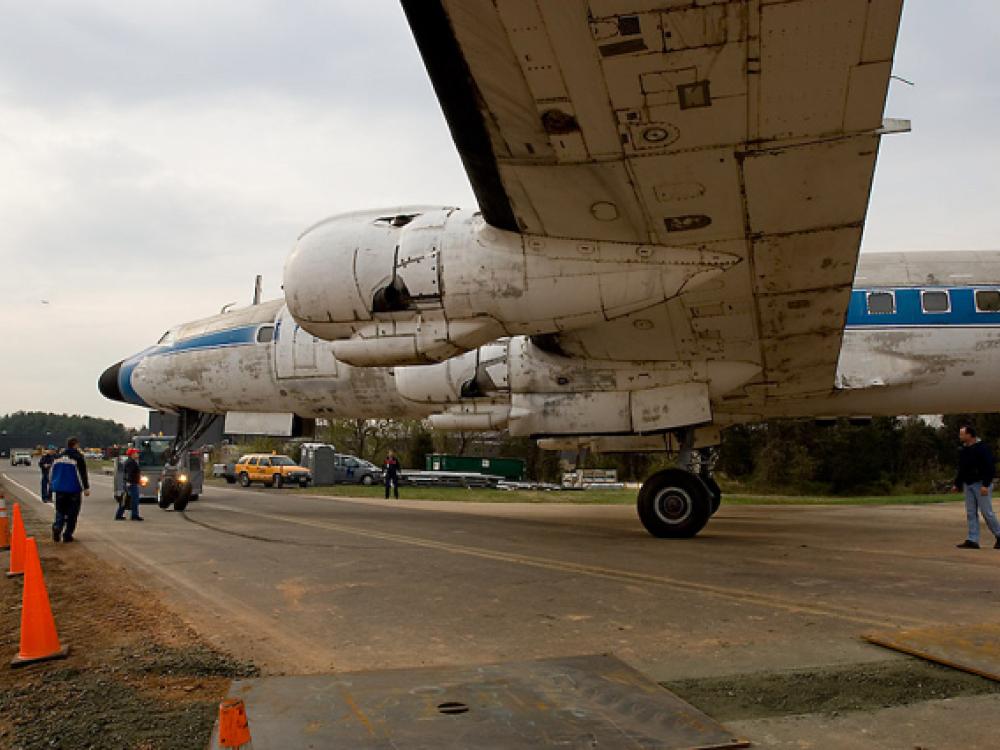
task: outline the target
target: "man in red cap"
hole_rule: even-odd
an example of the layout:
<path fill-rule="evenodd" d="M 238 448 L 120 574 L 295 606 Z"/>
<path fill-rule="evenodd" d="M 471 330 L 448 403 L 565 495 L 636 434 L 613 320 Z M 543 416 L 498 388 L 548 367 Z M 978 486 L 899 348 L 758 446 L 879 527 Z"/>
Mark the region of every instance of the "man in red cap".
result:
<path fill-rule="evenodd" d="M 125 487 L 129 496 L 131 509 L 131 520 L 138 521 L 144 520 L 139 514 L 141 472 L 137 459 L 139 453 L 138 449 L 131 447 L 126 450 L 126 460 L 123 467 Z M 115 520 L 124 520 L 126 504 L 121 502 L 115 516 Z"/>

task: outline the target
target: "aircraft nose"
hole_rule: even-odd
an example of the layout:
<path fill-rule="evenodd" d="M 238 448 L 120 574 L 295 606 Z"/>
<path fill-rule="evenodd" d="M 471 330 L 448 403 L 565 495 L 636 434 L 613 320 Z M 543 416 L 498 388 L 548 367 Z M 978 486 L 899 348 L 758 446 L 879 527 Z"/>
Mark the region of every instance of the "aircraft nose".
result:
<path fill-rule="evenodd" d="M 123 360 L 106 369 L 100 377 L 98 381 L 98 388 L 101 394 L 108 399 L 126 403 L 127 401 L 123 395 L 119 383 L 119 376 Z"/>

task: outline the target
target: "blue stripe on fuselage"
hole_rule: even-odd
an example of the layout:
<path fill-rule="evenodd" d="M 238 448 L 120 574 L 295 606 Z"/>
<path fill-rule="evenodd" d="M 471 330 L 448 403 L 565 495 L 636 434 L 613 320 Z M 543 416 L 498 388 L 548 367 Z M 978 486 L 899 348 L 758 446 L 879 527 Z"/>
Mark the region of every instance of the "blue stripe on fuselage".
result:
<path fill-rule="evenodd" d="M 848 328 L 875 328 L 965 326 L 1000 326 L 1000 312 L 980 312 L 975 309 L 975 290 L 997 290 L 997 287 L 928 287 L 908 288 L 877 287 L 853 290 L 848 311 L 846 324 Z M 921 291 L 943 291 L 949 294 L 950 310 L 942 313 L 924 312 L 921 303 Z M 895 299 L 895 310 L 891 313 L 874 314 L 868 312 L 867 297 L 869 292 L 893 292 Z"/>
<path fill-rule="evenodd" d="M 197 335 L 168 344 L 161 344 L 146 349 L 123 362 L 119 372 L 119 387 L 123 395 L 129 403 L 149 407 L 132 386 L 131 377 L 138 364 L 146 358 L 161 356 L 182 352 L 201 351 L 253 344 L 256 340 L 257 331 L 263 324 L 255 324 Z"/>

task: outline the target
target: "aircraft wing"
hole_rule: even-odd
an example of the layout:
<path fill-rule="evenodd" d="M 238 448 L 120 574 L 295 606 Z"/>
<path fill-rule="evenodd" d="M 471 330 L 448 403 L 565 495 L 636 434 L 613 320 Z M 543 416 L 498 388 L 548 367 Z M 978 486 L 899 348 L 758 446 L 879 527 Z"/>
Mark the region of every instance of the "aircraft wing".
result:
<path fill-rule="evenodd" d="M 751 299 L 754 334 L 766 381 L 779 384 L 792 373 L 812 373 L 799 385 L 807 389 L 832 384 L 872 179 L 902 0 L 401 0 L 486 221 L 497 228 L 547 236 L 709 248 L 741 256 L 745 283 L 736 292 Z"/>

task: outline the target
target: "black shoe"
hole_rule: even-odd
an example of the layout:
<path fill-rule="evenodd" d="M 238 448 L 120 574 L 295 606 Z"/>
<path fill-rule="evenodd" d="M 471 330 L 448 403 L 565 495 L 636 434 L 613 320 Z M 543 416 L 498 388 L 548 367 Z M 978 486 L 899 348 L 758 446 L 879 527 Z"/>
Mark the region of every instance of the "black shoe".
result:
<path fill-rule="evenodd" d="M 72 536 L 68 536 L 64 535 L 62 541 L 65 543 L 69 543 L 74 541 L 74 539 Z"/>
<path fill-rule="evenodd" d="M 124 516 L 115 516 L 114 519 L 115 521 L 125 520 Z"/>
<path fill-rule="evenodd" d="M 136 521 L 143 521 L 146 520 L 142 517 L 132 517 L 131 520 Z"/>
<path fill-rule="evenodd" d="M 967 539 L 960 544 L 956 545 L 957 548 L 964 549 L 979 549 L 980 545 L 976 542 Z M 998 541 L 998 546 L 1000 546 L 1000 541 Z"/>
<path fill-rule="evenodd" d="M 996 549 L 1000 549 L 1000 537 L 997 537 L 996 543 L 995 544 L 993 548 Z"/>
<path fill-rule="evenodd" d="M 60 540 L 60 531 L 57 530 L 53 528 L 52 531 L 52 537 L 54 542 L 59 542 Z"/>

